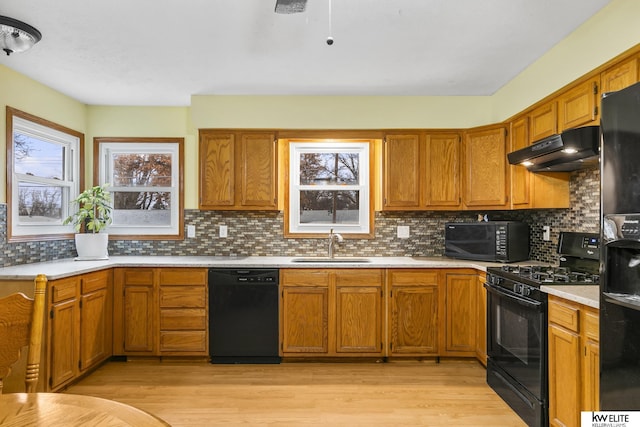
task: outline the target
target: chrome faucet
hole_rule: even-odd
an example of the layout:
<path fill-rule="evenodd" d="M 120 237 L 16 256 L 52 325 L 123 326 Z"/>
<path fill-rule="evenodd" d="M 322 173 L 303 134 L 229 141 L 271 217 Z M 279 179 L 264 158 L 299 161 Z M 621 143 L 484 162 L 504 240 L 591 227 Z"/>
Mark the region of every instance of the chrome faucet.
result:
<path fill-rule="evenodd" d="M 344 238 L 338 233 L 334 233 L 332 228 L 329 235 L 328 254 L 329 259 L 334 257 L 334 253 L 335 247 L 336 244 L 344 241 Z"/>

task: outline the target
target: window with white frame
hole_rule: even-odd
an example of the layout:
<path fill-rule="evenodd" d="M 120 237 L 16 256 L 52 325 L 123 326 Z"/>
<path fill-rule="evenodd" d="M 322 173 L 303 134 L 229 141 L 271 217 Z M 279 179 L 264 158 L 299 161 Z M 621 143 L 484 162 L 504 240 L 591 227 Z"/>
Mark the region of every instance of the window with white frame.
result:
<path fill-rule="evenodd" d="M 288 222 L 290 234 L 326 234 L 332 229 L 337 233 L 360 234 L 370 234 L 370 164 L 369 160 L 370 143 L 345 141 L 325 142 L 291 141 L 289 147 L 290 176 Z"/>
<path fill-rule="evenodd" d="M 182 178 L 183 138 L 142 138 L 138 139 L 124 138 L 95 138 L 94 150 L 98 150 L 98 168 L 100 185 L 108 183 L 113 203 L 112 222 L 108 229 L 109 233 L 120 238 L 153 239 L 176 239 L 183 238 L 183 211 Z"/>
<path fill-rule="evenodd" d="M 7 133 L 11 137 L 7 144 L 7 192 L 9 232 L 9 241 L 28 240 L 50 240 L 70 237 L 74 231 L 72 225 L 62 225 L 63 221 L 70 213 L 70 203 L 79 193 L 81 177 L 80 169 L 81 149 L 84 139 L 83 134 L 21 111 L 7 107 L 7 122 L 10 127 Z"/>

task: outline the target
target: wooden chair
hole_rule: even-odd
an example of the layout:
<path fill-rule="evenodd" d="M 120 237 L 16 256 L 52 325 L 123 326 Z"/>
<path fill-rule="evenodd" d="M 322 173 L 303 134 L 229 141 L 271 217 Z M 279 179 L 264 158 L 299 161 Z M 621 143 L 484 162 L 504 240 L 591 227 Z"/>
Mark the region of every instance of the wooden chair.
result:
<path fill-rule="evenodd" d="M 26 373 L 25 380 L 27 393 L 35 392 L 38 383 L 45 310 L 45 295 L 47 279 L 44 274 L 39 274 L 35 280 L 35 292 L 33 300 L 20 293 L 16 293 L 0 299 L 0 393 L 2 395 L 3 379 L 7 377 L 11 370 L 11 366 L 20 359 L 20 352 L 23 347 L 28 346 Z"/>

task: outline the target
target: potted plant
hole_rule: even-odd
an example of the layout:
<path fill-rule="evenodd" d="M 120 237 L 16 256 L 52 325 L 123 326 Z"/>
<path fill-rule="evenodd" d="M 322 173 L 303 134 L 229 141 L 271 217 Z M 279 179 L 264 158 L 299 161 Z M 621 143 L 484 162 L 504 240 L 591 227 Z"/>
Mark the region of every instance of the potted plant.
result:
<path fill-rule="evenodd" d="M 75 199 L 70 203 L 77 206 L 77 211 L 65 219 L 63 223 L 65 225 L 72 223 L 76 231 L 75 240 L 78 256 L 77 260 L 87 260 L 108 259 L 108 233 L 101 233 L 112 221 L 111 214 L 112 210 L 110 193 L 106 190 L 107 184 L 100 186 L 95 186 L 84 191 Z"/>

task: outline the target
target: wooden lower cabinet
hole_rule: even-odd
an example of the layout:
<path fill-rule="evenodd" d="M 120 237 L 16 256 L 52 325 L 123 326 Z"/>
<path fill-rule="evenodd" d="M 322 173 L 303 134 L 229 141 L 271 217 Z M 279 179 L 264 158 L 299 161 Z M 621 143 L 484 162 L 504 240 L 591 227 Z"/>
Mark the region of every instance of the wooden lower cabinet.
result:
<path fill-rule="evenodd" d="M 85 371 L 104 361 L 112 355 L 113 330 L 112 325 L 113 312 L 112 299 L 112 270 L 107 270 L 83 275 L 80 278 L 81 293 L 80 298 L 80 371 Z"/>
<path fill-rule="evenodd" d="M 549 302 L 549 426 L 580 426 L 580 411 L 599 411 L 599 315 L 598 310 L 550 295 Z"/>
<path fill-rule="evenodd" d="M 47 330 L 47 390 L 54 391 L 63 387 L 79 376 L 92 369 L 112 355 L 112 281 L 111 270 L 105 270 L 48 282 L 48 309 L 49 315 Z"/>
<path fill-rule="evenodd" d="M 48 365 L 48 390 L 56 390 L 75 378 L 79 372 L 78 364 L 79 348 L 79 325 L 80 319 L 78 297 L 79 279 L 74 277 L 48 282 L 48 289 L 49 304 L 48 337 L 49 356 Z"/>
<path fill-rule="evenodd" d="M 477 352 L 477 336 L 484 333 L 484 322 L 482 332 L 479 331 L 478 320 L 477 272 L 472 269 L 392 269 L 387 271 L 387 278 L 389 293 L 389 356 L 442 356 L 475 357 Z"/>
<path fill-rule="evenodd" d="M 207 270 L 203 268 L 115 268 L 114 273 L 114 353 L 118 355 L 137 356 L 208 356 L 208 325 Z"/>
<path fill-rule="evenodd" d="M 445 315 L 443 355 L 448 356 L 475 356 L 476 348 L 477 299 L 477 291 L 476 286 L 477 276 L 474 270 L 451 273 L 445 271 L 443 283 L 445 287 L 444 295 Z"/>
<path fill-rule="evenodd" d="M 179 269 L 163 268 L 158 270 L 159 296 L 159 328 L 160 332 L 159 341 L 159 352 L 163 355 L 208 355 L 208 316 L 207 269 Z"/>
<path fill-rule="evenodd" d="M 281 302 L 280 317 L 281 356 L 288 357 L 382 356 L 383 348 L 383 270 L 375 269 L 344 270 L 338 269 L 285 269 L 280 271 Z"/>
<path fill-rule="evenodd" d="M 439 278 L 438 270 L 403 270 L 387 270 L 387 278 L 389 293 L 389 344 L 390 356 L 426 356 L 439 354 L 438 340 L 439 332 Z"/>

